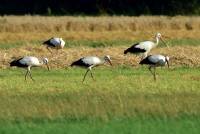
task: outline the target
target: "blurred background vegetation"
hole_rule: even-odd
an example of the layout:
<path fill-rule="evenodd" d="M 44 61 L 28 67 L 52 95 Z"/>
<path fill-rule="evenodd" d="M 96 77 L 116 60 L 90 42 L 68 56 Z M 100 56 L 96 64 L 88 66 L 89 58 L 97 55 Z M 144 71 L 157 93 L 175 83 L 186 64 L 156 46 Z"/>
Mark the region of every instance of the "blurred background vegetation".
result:
<path fill-rule="evenodd" d="M 0 15 L 21 15 L 28 14 L 33 15 L 37 14 L 44 15 L 128 15 L 132 16 L 132 15 L 136 16 L 141 15 L 168 15 L 172 16 L 177 15 L 200 15 L 200 0 L 14 0 L 10 1 L 6 0 L 0 0 Z"/>

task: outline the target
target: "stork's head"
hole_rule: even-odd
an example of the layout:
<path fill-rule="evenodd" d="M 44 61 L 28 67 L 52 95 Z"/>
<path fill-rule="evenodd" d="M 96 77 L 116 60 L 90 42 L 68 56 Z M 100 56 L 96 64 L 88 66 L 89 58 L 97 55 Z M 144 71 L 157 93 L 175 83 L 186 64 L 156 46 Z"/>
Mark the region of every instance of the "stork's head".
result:
<path fill-rule="evenodd" d="M 50 70 L 48 64 L 48 59 L 47 58 L 43 58 L 43 63 L 46 64 L 48 70 Z"/>
<path fill-rule="evenodd" d="M 163 36 L 162 37 L 161 33 L 157 33 L 156 35 L 156 39 L 159 40 L 161 40 L 163 43 L 164 44 L 168 47 L 168 46 L 164 41 L 162 38 Z M 165 35 L 164 37 L 166 37 Z"/>
<path fill-rule="evenodd" d="M 43 58 L 43 63 L 46 64 L 48 63 L 48 59 L 47 58 Z"/>
<path fill-rule="evenodd" d="M 107 56 L 104 56 L 104 60 L 107 62 L 111 65 L 112 65 L 111 60 L 109 55 L 105 55 Z"/>
<path fill-rule="evenodd" d="M 165 56 L 166 63 L 168 66 L 169 69 L 169 57 L 167 56 Z"/>
<path fill-rule="evenodd" d="M 156 36 L 156 38 L 160 38 L 158 39 L 162 38 L 162 37 L 161 33 L 157 33 Z"/>

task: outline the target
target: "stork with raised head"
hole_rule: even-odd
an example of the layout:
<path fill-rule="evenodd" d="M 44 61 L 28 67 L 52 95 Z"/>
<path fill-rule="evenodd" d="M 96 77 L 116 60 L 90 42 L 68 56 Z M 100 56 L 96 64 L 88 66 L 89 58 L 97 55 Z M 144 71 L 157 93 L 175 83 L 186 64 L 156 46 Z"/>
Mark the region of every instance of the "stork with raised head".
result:
<path fill-rule="evenodd" d="M 46 64 L 48 70 L 49 70 L 48 61 L 48 59 L 46 58 L 42 58 L 44 59 L 40 60 L 36 57 L 30 56 L 25 56 L 25 57 L 17 59 L 11 62 L 10 63 L 11 68 L 13 66 L 24 68 L 27 68 L 27 71 L 25 75 L 25 81 L 27 78 L 28 73 L 30 77 L 34 82 L 34 79 L 32 78 L 31 71 L 31 67 L 36 67 L 40 66 L 44 64 Z"/>
<path fill-rule="evenodd" d="M 71 66 L 78 66 L 87 68 L 87 70 L 82 81 L 83 83 L 84 81 L 86 76 L 89 71 L 90 71 L 92 79 L 94 80 L 94 78 L 91 70 L 92 70 L 93 67 L 101 65 L 105 63 L 106 62 L 110 63 L 110 65 L 112 65 L 111 60 L 109 55 L 104 56 L 103 58 L 101 58 L 94 56 L 89 56 L 81 58 L 78 60 L 72 63 Z"/>
<path fill-rule="evenodd" d="M 48 50 L 52 53 L 53 52 L 49 49 L 52 48 L 59 50 L 57 49 L 63 49 L 65 45 L 65 41 L 61 38 L 54 37 L 42 43 L 45 45 L 46 45 Z"/>
<path fill-rule="evenodd" d="M 154 77 L 154 80 L 156 80 L 156 74 L 155 70 L 156 72 L 156 67 L 163 66 L 165 66 L 167 63 L 169 69 L 169 58 L 168 56 L 158 55 L 150 55 L 148 56 L 142 60 L 141 60 L 139 64 L 144 64 L 149 65 L 149 68 L 148 68 L 150 72 L 151 72 Z M 154 72 L 150 69 L 154 68 Z"/>
<path fill-rule="evenodd" d="M 160 39 L 168 48 L 168 45 L 163 41 L 162 36 L 160 33 L 157 33 L 155 37 L 156 41 L 157 42 L 149 41 L 145 41 L 137 43 L 136 43 L 129 48 L 124 51 L 124 54 L 130 53 L 137 54 L 141 54 L 142 52 L 143 56 L 142 54 L 142 59 L 146 57 L 151 50 L 152 48 L 156 47 L 159 43 Z"/>

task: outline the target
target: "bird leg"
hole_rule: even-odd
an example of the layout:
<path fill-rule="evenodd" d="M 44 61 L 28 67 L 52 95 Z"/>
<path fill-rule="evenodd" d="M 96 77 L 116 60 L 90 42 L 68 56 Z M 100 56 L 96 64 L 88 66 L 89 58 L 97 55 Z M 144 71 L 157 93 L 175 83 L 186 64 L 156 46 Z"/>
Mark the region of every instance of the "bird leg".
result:
<path fill-rule="evenodd" d="M 155 82 L 156 80 L 156 72 L 155 74 L 156 67 L 153 67 L 154 68 L 154 72 L 153 73 L 151 69 L 152 67 L 152 66 L 148 66 L 150 67 L 148 68 L 151 73 L 154 77 Z"/>
<path fill-rule="evenodd" d="M 25 82 L 27 79 L 27 77 L 28 73 L 30 77 L 34 82 L 34 79 L 33 79 L 30 71 L 31 67 L 32 66 L 28 66 L 27 71 L 25 75 Z"/>
<path fill-rule="evenodd" d="M 93 76 L 92 71 L 90 69 L 90 73 L 93 80 L 95 81 L 94 77 Z"/>
<path fill-rule="evenodd" d="M 88 68 L 87 70 L 82 81 L 82 83 L 83 83 L 87 74 L 89 70 Z"/>
<path fill-rule="evenodd" d="M 154 74 L 151 69 L 152 67 L 153 66 L 149 66 L 149 68 L 148 68 L 152 75 L 154 75 Z"/>
<path fill-rule="evenodd" d="M 27 75 L 29 71 L 27 70 L 26 74 L 25 75 L 25 80 L 26 82 Z"/>
<path fill-rule="evenodd" d="M 156 67 L 154 67 L 154 79 L 156 82 Z"/>
<path fill-rule="evenodd" d="M 145 52 L 146 53 L 142 54 L 141 59 L 142 60 L 147 57 L 147 53 Z"/>
<path fill-rule="evenodd" d="M 48 45 L 47 47 L 46 47 L 48 51 L 52 54 L 53 54 Z"/>
<path fill-rule="evenodd" d="M 35 80 L 33 79 L 30 71 L 28 71 L 29 73 L 29 75 L 33 82 Z"/>

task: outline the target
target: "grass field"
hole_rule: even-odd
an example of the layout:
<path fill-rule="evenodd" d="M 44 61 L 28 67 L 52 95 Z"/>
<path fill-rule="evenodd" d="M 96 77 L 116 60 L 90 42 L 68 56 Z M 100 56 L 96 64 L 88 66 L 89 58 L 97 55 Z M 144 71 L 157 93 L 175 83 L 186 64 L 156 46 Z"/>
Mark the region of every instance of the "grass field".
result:
<path fill-rule="evenodd" d="M 0 126 L 0 131 L 11 132 L 17 131 L 18 133 L 32 131 L 36 133 L 47 133 L 53 131 L 58 131 L 62 133 L 69 130 L 69 133 L 130 133 L 145 133 L 148 131 L 151 133 L 166 133 L 170 132 L 183 133 L 199 133 L 199 116 L 200 112 L 199 89 L 200 72 L 198 68 L 190 68 L 158 69 L 158 81 L 154 82 L 153 78 L 145 67 L 140 68 L 122 67 L 115 68 L 103 67 L 94 70 L 96 81 L 94 83 L 89 76 L 83 85 L 81 82 L 85 70 L 77 68 L 67 69 L 68 70 L 59 69 L 48 71 L 44 69 L 33 69 L 33 77 L 37 80 L 33 83 L 30 79 L 25 83 L 23 74 L 24 70 L 12 69 L 1 70 L 1 84 L 0 103 L 1 107 L 0 114 L 0 121 L 7 121 Z"/>
<path fill-rule="evenodd" d="M 17 133 L 15 134 L 28 133 L 34 134 L 43 133 L 41 134 L 50 133 L 56 133 L 63 134 L 67 133 L 72 134 L 80 134 L 78 133 L 86 134 L 91 133 L 103 134 L 107 133 L 114 134 L 122 134 L 126 133 L 133 134 L 140 134 L 147 133 L 152 134 L 159 133 L 166 134 L 170 133 L 185 134 L 190 133 L 194 134 L 198 134 L 199 132 L 199 125 L 200 121 L 199 118 L 191 117 L 189 117 L 185 116 L 187 117 L 177 118 L 167 118 L 169 119 L 163 118 L 156 118 L 152 117 L 146 118 L 141 118 L 139 117 L 131 119 L 114 119 L 110 121 L 106 122 L 104 122 L 97 120 L 55 120 L 51 121 L 43 120 L 36 120 L 29 122 L 21 121 L 17 121 L 10 123 L 4 123 L 6 122 L 1 123 L 0 132 L 3 133 Z"/>
<path fill-rule="evenodd" d="M 92 133 L 107 134 L 121 133 L 147 134 L 166 133 L 187 134 L 189 133 L 196 134 L 200 133 L 200 129 L 199 125 L 200 121 L 200 69 L 199 71 L 200 60 L 199 56 L 200 50 L 200 33 L 199 31 L 200 21 L 199 17 L 186 17 L 182 16 L 172 17 L 159 16 L 155 17 L 148 16 L 134 17 L 53 17 L 27 16 L 4 16 L 0 18 L 0 80 L 0 133 L 56 133 L 85 134 Z M 156 31 L 170 37 L 165 40 L 169 46 L 169 48 L 161 44 L 151 52 L 170 56 L 170 68 L 157 68 L 157 81 L 153 81 L 153 77 L 145 66 L 138 65 L 140 57 L 132 55 L 128 55 L 124 56 L 123 51 L 128 47 L 135 42 L 147 39 L 152 40 Z M 24 79 L 25 70 L 16 68 L 9 68 L 9 63 L 12 59 L 25 55 L 31 55 L 41 57 L 48 57 L 51 70 L 49 71 L 45 68 L 32 68 L 32 74 L 35 82 L 30 80 L 26 81 Z M 86 70 L 79 68 L 73 68 L 69 67 L 71 62 L 83 56 L 94 55 L 101 56 L 110 55 L 114 66 L 105 65 L 94 69 L 93 71 L 96 81 L 92 80 L 89 75 L 84 83 L 81 82 L 84 74 Z M 51 55 L 41 43 L 52 36 L 61 36 L 66 41 L 66 45 L 65 49 L 56 54 Z"/>

